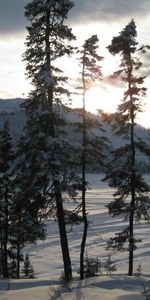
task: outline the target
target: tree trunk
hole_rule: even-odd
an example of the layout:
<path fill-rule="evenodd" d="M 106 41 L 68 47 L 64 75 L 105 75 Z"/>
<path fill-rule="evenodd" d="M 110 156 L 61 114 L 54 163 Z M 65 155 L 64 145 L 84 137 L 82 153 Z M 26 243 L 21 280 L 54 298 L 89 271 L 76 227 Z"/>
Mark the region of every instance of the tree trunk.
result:
<path fill-rule="evenodd" d="M 8 189 L 6 185 L 5 196 L 5 206 L 6 204 L 5 213 L 5 219 L 4 230 L 3 243 L 3 247 L 4 251 L 3 255 L 4 261 L 3 259 L 4 265 L 3 276 L 4 278 L 8 278 L 8 252 L 7 248 L 8 240 Z"/>
<path fill-rule="evenodd" d="M 133 275 L 133 255 L 134 247 L 133 232 L 133 212 L 130 213 L 129 227 L 130 225 L 129 235 L 130 233 L 129 242 L 129 266 L 128 275 L 131 276 Z"/>
<path fill-rule="evenodd" d="M 88 224 L 86 212 L 86 201 L 85 197 L 86 191 L 86 183 L 85 179 L 86 169 L 86 127 L 85 108 L 85 94 L 86 90 L 85 81 L 85 67 L 83 62 L 82 78 L 83 88 L 83 129 L 83 137 L 82 135 L 83 140 L 82 144 L 83 148 L 82 155 L 82 214 L 84 225 L 82 240 L 81 244 L 80 259 L 80 279 L 83 280 L 84 278 L 84 256 L 86 241 L 87 236 Z M 85 57 L 85 51 L 83 61 L 84 63 Z"/>
<path fill-rule="evenodd" d="M 4 265 L 3 262 L 3 239 L 2 226 L 2 222 L 0 217 L 0 277 L 4 276 L 3 275 L 4 266 L 2 265 Z"/>
<path fill-rule="evenodd" d="M 17 275 L 16 273 L 18 280 L 20 277 L 20 246 L 18 243 L 17 248 L 17 269 L 16 271 Z"/>
<path fill-rule="evenodd" d="M 72 277 L 71 259 L 70 258 L 68 243 L 64 214 L 62 198 L 61 192 L 60 181 L 58 180 L 54 180 L 55 197 L 57 210 L 58 223 L 60 236 L 60 241 L 63 259 L 64 267 L 64 272 L 65 280 L 67 281 L 71 279 Z M 47 12 L 46 21 L 46 34 L 45 38 L 46 48 L 46 62 L 49 69 L 50 74 L 51 72 L 51 57 L 50 48 L 51 46 L 49 41 L 50 31 L 50 26 L 49 22 L 50 18 L 50 11 L 48 8 Z M 53 93 L 54 93 L 53 89 L 53 85 L 49 87 L 48 88 L 47 92 L 48 98 L 48 105 L 50 117 L 51 126 L 51 130 L 49 133 L 54 139 L 55 137 L 55 125 L 53 109 Z M 49 4 L 51 0 L 47 0 L 47 4 Z"/>
<path fill-rule="evenodd" d="M 82 183 L 82 213 L 84 225 L 82 240 L 81 244 L 80 261 L 80 279 L 83 280 L 84 278 L 84 257 L 86 241 L 88 226 L 88 224 L 86 212 L 85 195 L 85 179 Z"/>
<path fill-rule="evenodd" d="M 3 234 L 1 234 L 1 264 L 0 262 L 1 268 L 1 275 L 4 279 L 5 276 L 4 271 L 5 268 L 4 263 L 4 247 Z"/>
<path fill-rule="evenodd" d="M 3 243 L 4 243 L 3 250 L 4 248 L 3 257 L 3 278 L 8 278 L 8 261 L 7 257 L 8 259 L 7 246 L 7 238 L 6 233 L 5 231 L 5 235 Z"/>
<path fill-rule="evenodd" d="M 88 224 L 86 212 L 86 200 L 85 198 L 86 190 L 85 173 L 86 169 L 85 152 L 85 130 L 83 130 L 83 142 L 84 148 L 83 146 L 82 161 L 82 214 L 84 226 L 82 240 L 81 244 L 80 259 L 80 279 L 83 280 L 84 278 L 84 257 L 86 241 L 87 236 Z M 85 128 L 85 125 L 84 126 Z"/>
<path fill-rule="evenodd" d="M 135 151 L 134 132 L 134 114 L 133 112 L 134 110 L 132 106 L 131 111 L 131 172 L 132 170 L 131 179 L 131 208 L 129 220 L 129 235 L 130 233 L 129 240 L 129 266 L 128 275 L 131 276 L 133 275 L 133 261 L 134 243 L 134 221 L 135 197 Z"/>
<path fill-rule="evenodd" d="M 64 267 L 64 272 L 65 280 L 68 281 L 71 279 L 72 279 L 72 274 L 71 261 L 69 251 L 67 235 L 66 230 L 66 226 L 65 222 L 63 206 L 61 193 L 60 186 L 60 181 L 58 180 L 54 180 L 55 195 L 57 211 L 58 223 L 60 236 L 60 240 L 62 252 Z"/>

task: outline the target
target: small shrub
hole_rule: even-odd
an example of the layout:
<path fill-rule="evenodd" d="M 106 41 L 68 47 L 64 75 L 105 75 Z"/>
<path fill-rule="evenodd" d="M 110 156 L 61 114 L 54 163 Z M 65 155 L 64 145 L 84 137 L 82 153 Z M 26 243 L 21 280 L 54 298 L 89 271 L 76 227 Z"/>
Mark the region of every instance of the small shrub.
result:
<path fill-rule="evenodd" d="M 136 272 L 135 271 L 134 276 L 137 276 L 138 277 L 142 276 L 142 268 L 140 263 L 137 267 Z"/>
<path fill-rule="evenodd" d="M 116 271 L 116 267 L 114 263 L 112 262 L 111 257 L 112 256 L 108 255 L 108 258 L 104 266 L 106 271 L 108 275 L 111 275 L 112 272 Z"/>
<path fill-rule="evenodd" d="M 101 263 L 99 259 L 97 258 L 99 257 L 93 258 L 89 258 L 87 254 L 86 255 L 84 262 L 84 273 L 86 278 L 93 277 L 99 275 L 101 272 L 102 274 L 101 267 Z"/>
<path fill-rule="evenodd" d="M 21 272 L 26 279 L 29 278 L 34 278 L 34 271 L 31 263 L 29 259 L 29 255 L 27 253 L 24 260 L 24 265 L 21 271 Z"/>

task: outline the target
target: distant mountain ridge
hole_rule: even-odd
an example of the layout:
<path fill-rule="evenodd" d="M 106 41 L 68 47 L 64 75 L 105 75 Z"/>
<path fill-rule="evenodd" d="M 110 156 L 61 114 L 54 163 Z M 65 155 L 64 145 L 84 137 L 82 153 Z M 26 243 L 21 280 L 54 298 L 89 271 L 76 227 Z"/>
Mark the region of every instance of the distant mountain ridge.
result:
<path fill-rule="evenodd" d="M 23 109 L 20 105 L 26 100 L 24 99 L 18 98 L 16 99 L 3 99 L 5 100 L 0 99 L 0 130 L 3 126 L 4 122 L 8 120 L 10 125 L 10 129 L 13 139 L 14 143 L 16 143 L 18 139 L 19 139 L 21 135 L 26 122 L 26 117 L 25 113 Z M 106 132 L 106 137 L 111 141 L 114 146 L 116 146 L 122 143 L 122 138 L 118 136 L 114 136 L 112 132 L 111 127 L 107 125 L 104 125 Z M 148 142 L 149 146 L 150 144 L 150 129 L 146 129 L 142 126 L 138 125 L 136 129 L 138 136 L 139 136 Z M 78 115 L 78 110 L 74 109 L 73 109 L 64 114 L 68 122 L 73 122 L 71 123 L 79 122 L 80 118 L 79 113 Z M 73 130 L 72 131 L 73 126 L 69 126 L 68 130 L 70 139 L 73 141 L 78 140 L 76 141 L 80 141 L 81 139 L 80 135 Z M 93 133 L 97 135 L 99 135 L 99 131 L 97 129 L 93 129 Z M 149 164 L 149 158 L 144 157 L 144 162 L 144 163 Z M 95 115 L 92 116 L 95 117 Z M 142 159 L 143 160 L 141 157 L 140 160 Z"/>
<path fill-rule="evenodd" d="M 5 113 L 12 114 L 10 113 L 15 113 L 16 111 L 20 111 L 21 108 L 20 105 L 23 101 L 23 99 L 19 98 L 15 98 L 11 99 L 0 99 L 0 114 Z"/>
<path fill-rule="evenodd" d="M 20 104 L 23 103 L 23 99 L 18 98 L 16 99 L 0 99 L 0 128 L 2 128 L 5 121 L 9 120 L 11 134 L 15 142 L 18 140 L 21 135 L 22 132 L 26 121 L 26 118 L 25 113 L 21 107 Z"/>
<path fill-rule="evenodd" d="M 16 134 L 17 137 L 19 132 L 20 134 L 26 122 L 26 118 L 25 113 L 21 106 L 21 104 L 26 100 L 19 98 L 14 98 L 10 99 L 0 99 L 0 127 L 1 129 L 3 125 L 6 120 L 9 120 L 12 134 L 13 134 L 14 138 Z M 72 111 L 67 113 L 67 116 L 64 117 L 66 117 L 68 121 L 74 122 L 79 121 L 80 118 L 78 114 L 76 109 L 72 109 Z M 150 129 L 147 129 L 139 125 L 138 124 L 137 129 L 137 130 L 140 136 L 145 138 L 149 140 L 150 142 Z M 110 131 L 110 130 L 109 126 L 104 126 L 106 127 L 106 131 Z M 112 133 L 109 134 L 112 136 Z"/>

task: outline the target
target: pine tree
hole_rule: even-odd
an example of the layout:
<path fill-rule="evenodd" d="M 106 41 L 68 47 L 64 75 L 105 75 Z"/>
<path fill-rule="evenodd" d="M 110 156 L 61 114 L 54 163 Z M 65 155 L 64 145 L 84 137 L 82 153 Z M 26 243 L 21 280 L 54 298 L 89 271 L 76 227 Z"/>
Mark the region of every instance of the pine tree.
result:
<path fill-rule="evenodd" d="M 60 115 L 65 107 L 62 102 L 67 99 L 70 94 L 65 87 L 67 79 L 56 63 L 57 59 L 61 58 L 62 56 L 71 54 L 72 50 L 70 42 L 74 37 L 69 27 L 64 24 L 67 14 L 74 4 L 69 0 L 40 0 L 31 2 L 26 6 L 25 14 L 30 24 L 27 28 L 28 32 L 27 40 L 26 44 L 27 48 L 24 57 L 27 63 L 27 75 L 31 80 L 34 87 L 24 105 L 27 116 L 27 122 L 23 137 L 20 144 L 20 152 L 24 157 L 21 164 L 22 175 L 24 171 L 24 188 L 25 194 L 32 204 L 29 209 L 33 208 L 37 215 L 45 209 L 46 212 L 51 211 L 55 205 L 56 208 L 60 235 L 60 239 L 63 258 L 65 279 L 67 280 L 72 277 L 72 272 L 64 214 L 63 201 L 63 192 L 69 193 L 69 197 L 72 197 L 74 190 L 72 183 L 74 181 L 73 170 L 75 150 L 73 146 L 64 135 L 63 125 L 65 125 L 65 121 Z"/>
<path fill-rule="evenodd" d="M 1 265 L 2 270 L 3 278 L 7 278 L 8 276 L 8 244 L 9 240 L 10 222 L 10 210 L 12 205 L 13 191 L 13 180 L 14 182 L 13 175 L 13 166 L 14 156 L 12 143 L 12 139 L 10 134 L 9 123 L 6 121 L 2 130 L 0 134 L 0 236 L 1 242 L 0 240 L 1 245 L 0 249 Z"/>
<path fill-rule="evenodd" d="M 22 252 L 23 248 L 30 244 L 33 244 L 37 242 L 37 240 L 44 240 L 46 236 L 44 223 L 40 220 L 39 213 L 38 215 L 35 208 L 35 212 L 31 202 L 26 200 L 18 193 L 23 191 L 22 190 L 23 186 L 21 186 L 21 181 L 18 185 L 19 191 L 17 191 L 16 195 L 15 200 L 13 203 L 13 207 L 11 211 L 12 215 L 11 216 L 11 235 L 9 239 L 10 244 L 9 253 L 10 251 L 10 256 L 14 257 L 16 262 L 16 277 L 20 279 L 20 264 L 22 260 L 23 255 Z"/>
<path fill-rule="evenodd" d="M 138 277 L 142 276 L 142 268 L 141 264 L 139 264 L 136 269 L 136 273 L 135 271 L 134 276 Z"/>
<path fill-rule="evenodd" d="M 24 265 L 21 271 L 23 275 L 24 275 L 26 279 L 29 278 L 34 278 L 34 272 L 33 267 L 30 261 L 29 256 L 27 253 L 24 260 Z"/>
<path fill-rule="evenodd" d="M 17 267 L 16 258 L 15 260 L 14 258 L 10 260 L 8 268 L 9 274 L 9 278 L 13 278 L 16 279 L 17 277 Z"/>
<path fill-rule="evenodd" d="M 84 270 L 85 278 L 94 277 L 94 276 L 98 276 L 98 274 L 102 274 L 102 269 L 101 271 L 102 265 L 102 264 L 98 257 L 94 258 L 93 257 L 89 258 L 88 253 L 87 255 L 87 251 L 85 256 L 84 263 Z"/>
<path fill-rule="evenodd" d="M 102 79 L 101 67 L 99 63 L 103 58 L 97 54 L 98 44 L 98 40 L 97 35 L 93 35 L 93 36 L 86 40 L 83 46 L 81 51 L 78 52 L 81 54 L 80 62 L 82 69 L 81 75 L 82 77 L 82 86 L 79 88 L 83 90 L 82 91 L 83 104 L 82 111 L 82 127 L 81 125 L 82 133 L 82 156 L 81 160 L 82 172 L 82 213 L 84 225 L 83 235 L 81 244 L 80 261 L 80 279 L 84 279 L 84 256 L 87 234 L 88 228 L 88 224 L 86 208 L 86 190 L 87 186 L 86 179 L 86 167 L 89 157 L 91 158 L 90 151 L 90 149 L 94 149 L 92 142 L 95 146 L 94 138 L 90 139 L 87 132 L 90 127 L 90 118 L 87 117 L 86 108 L 86 92 L 90 87 L 94 81 Z M 93 119 L 92 126 L 96 125 L 95 124 Z M 100 143 L 103 144 L 101 139 Z M 102 150 L 101 153 L 102 156 Z M 100 152 L 99 155 L 100 158 Z M 98 143 L 97 139 L 96 140 Z"/>
<path fill-rule="evenodd" d="M 111 115 L 110 120 L 115 133 L 124 137 L 124 144 L 112 151 L 112 159 L 107 166 L 106 177 L 105 179 L 109 181 L 109 185 L 115 188 L 114 201 L 108 205 L 109 213 L 115 216 L 122 214 L 128 222 L 128 226 L 121 232 L 115 235 L 117 236 L 111 239 L 108 244 L 109 247 L 114 247 L 120 250 L 123 249 L 125 243 L 128 242 L 129 260 L 129 266 L 128 275 L 132 276 L 133 272 L 133 253 L 136 248 L 136 240 L 134 236 L 134 221 L 141 221 L 142 216 L 149 221 L 150 201 L 148 194 L 150 187 L 145 181 L 138 167 L 137 160 L 137 156 L 139 151 L 149 154 L 150 150 L 145 141 L 143 141 L 136 136 L 135 130 L 137 113 L 141 111 L 142 105 L 141 98 L 145 95 L 146 91 L 145 87 L 142 86 L 145 78 L 144 76 L 138 76 L 138 72 L 142 66 L 139 56 L 140 52 L 145 52 L 146 48 L 145 46 L 139 47 L 136 38 L 137 34 L 136 27 L 134 20 L 130 20 L 132 21 L 121 31 L 119 35 L 113 38 L 111 43 L 108 47 L 111 54 L 115 55 L 120 54 L 121 60 L 120 69 L 114 73 L 114 79 L 119 75 L 127 88 L 124 93 L 123 99 L 116 113 Z"/>
<path fill-rule="evenodd" d="M 106 262 L 105 265 L 105 270 L 106 270 L 108 275 L 111 275 L 112 272 L 116 271 L 116 267 L 114 263 L 112 262 L 111 257 L 109 254 Z"/>
<path fill-rule="evenodd" d="M 16 173 L 16 154 L 13 149 L 13 142 L 10 134 L 9 123 L 5 122 L 3 130 L 1 132 L 0 141 L 1 139 L 0 150 L 0 167 L 1 171 L 0 176 L 0 220 L 1 252 L 1 263 L 2 275 L 4 278 L 14 276 L 14 274 L 11 270 L 13 264 L 17 262 L 16 267 L 15 273 L 16 273 L 15 277 L 19 278 L 20 274 L 20 262 L 22 255 L 21 251 L 24 246 L 32 242 L 33 243 L 38 239 L 43 237 L 43 232 L 40 226 L 41 234 L 39 232 L 39 222 L 34 219 L 33 223 L 33 217 L 31 217 L 31 210 L 29 215 L 28 209 L 29 203 L 20 197 L 19 191 L 20 193 L 20 185 L 21 183 Z"/>

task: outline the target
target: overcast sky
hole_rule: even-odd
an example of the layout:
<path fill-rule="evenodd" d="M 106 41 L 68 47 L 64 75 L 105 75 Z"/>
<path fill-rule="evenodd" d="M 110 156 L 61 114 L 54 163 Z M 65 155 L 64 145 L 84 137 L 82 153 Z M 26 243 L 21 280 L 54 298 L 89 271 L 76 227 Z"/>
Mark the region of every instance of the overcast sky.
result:
<path fill-rule="evenodd" d="M 150 35 L 150 0 L 74 0 L 75 5 L 74 8 L 70 11 L 68 21 L 74 32 L 78 35 L 77 38 L 83 40 L 83 41 L 92 34 L 97 34 L 104 48 L 110 43 L 113 36 L 118 34 L 130 21 L 132 18 L 135 20 L 137 27 L 139 41 L 142 43 L 149 43 Z M 25 65 L 22 61 L 22 55 L 25 50 L 25 44 L 26 28 L 27 22 L 24 16 L 24 6 L 31 1 L 25 0 L 0 0 L 0 66 L 1 70 L 0 85 L 0 98 L 19 97 L 28 92 L 28 85 L 24 75 L 25 71 Z M 146 74 L 149 74 L 148 59 L 147 61 L 147 69 L 145 69 Z"/>
<path fill-rule="evenodd" d="M 150 11 L 150 0 L 90 0 L 74 0 L 75 5 L 70 14 L 70 19 L 74 23 L 82 23 L 97 22 L 95 21 L 101 22 L 116 23 L 114 22 L 121 23 L 126 21 L 128 22 L 130 18 L 134 18 L 140 23 L 143 21 L 145 24 L 145 18 L 149 17 Z M 26 21 L 24 17 L 24 6 L 31 1 L 25 0 L 0 0 L 0 34 L 14 34 L 19 32 L 23 32 L 25 29 Z"/>

